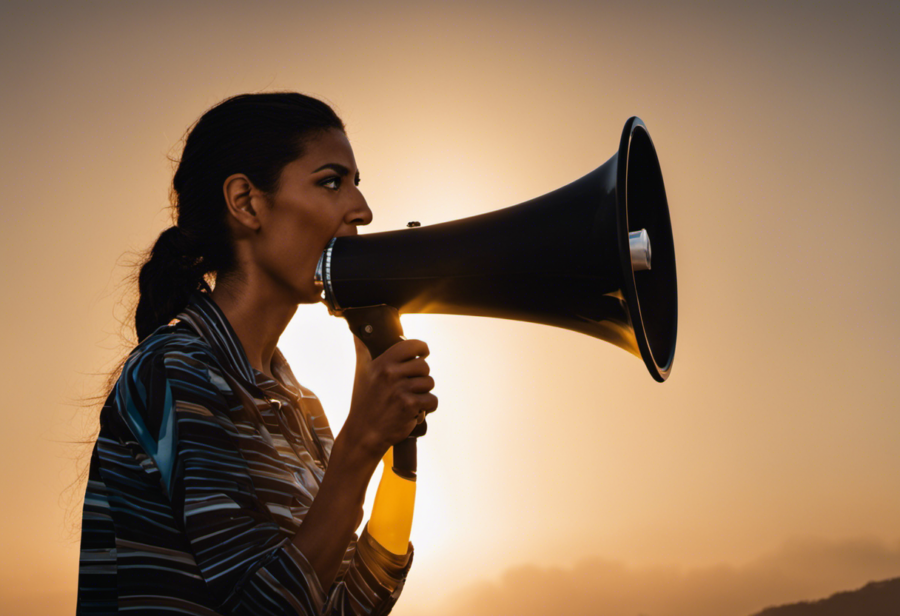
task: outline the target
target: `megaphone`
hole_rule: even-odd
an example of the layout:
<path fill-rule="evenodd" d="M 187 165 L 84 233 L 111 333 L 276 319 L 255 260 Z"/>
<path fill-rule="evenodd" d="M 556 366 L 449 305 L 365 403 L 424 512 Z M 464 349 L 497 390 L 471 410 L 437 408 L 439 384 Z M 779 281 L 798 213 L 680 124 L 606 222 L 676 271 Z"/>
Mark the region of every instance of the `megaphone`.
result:
<path fill-rule="evenodd" d="M 333 238 L 319 259 L 315 280 L 323 291 L 323 300 L 332 314 L 346 317 L 353 331 L 365 342 L 374 358 L 402 336 L 398 315 L 405 313 L 435 313 L 503 318 L 550 325 L 583 333 L 616 345 L 642 359 L 654 380 L 665 382 L 673 365 L 677 327 L 677 285 L 673 236 L 663 180 L 657 154 L 645 124 L 636 116 L 625 123 L 617 152 L 602 165 L 576 181 L 537 198 L 502 209 L 449 222 L 394 231 Z M 396 445 L 394 449 L 394 471 L 415 475 L 415 443 L 412 439 L 412 460 L 407 460 Z"/>

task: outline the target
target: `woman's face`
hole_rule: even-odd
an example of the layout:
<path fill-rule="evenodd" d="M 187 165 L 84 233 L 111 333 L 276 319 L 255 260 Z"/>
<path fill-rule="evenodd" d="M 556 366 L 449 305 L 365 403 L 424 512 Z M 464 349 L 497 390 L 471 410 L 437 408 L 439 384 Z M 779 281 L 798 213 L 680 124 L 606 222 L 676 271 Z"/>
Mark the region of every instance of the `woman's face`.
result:
<path fill-rule="evenodd" d="M 310 303 L 319 301 L 320 295 L 314 284 L 315 269 L 321 254 L 331 239 L 338 236 L 357 235 L 357 225 L 365 225 L 371 222 L 373 215 L 358 187 L 359 173 L 349 141 L 342 131 L 331 128 L 308 142 L 303 156 L 285 166 L 282 172 L 278 191 L 269 201 L 269 206 L 258 212 L 261 225 L 257 256 L 260 265 L 274 281 L 288 289 L 298 303 Z"/>

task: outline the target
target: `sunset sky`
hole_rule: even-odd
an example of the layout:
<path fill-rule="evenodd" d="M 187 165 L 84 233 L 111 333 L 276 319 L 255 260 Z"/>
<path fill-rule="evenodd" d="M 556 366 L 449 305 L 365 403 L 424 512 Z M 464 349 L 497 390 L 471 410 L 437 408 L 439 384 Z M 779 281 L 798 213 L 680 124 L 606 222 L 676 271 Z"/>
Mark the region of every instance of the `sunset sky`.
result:
<path fill-rule="evenodd" d="M 900 86 L 899 3 L 691 3 L 511 2 L 177 2 L 3 3 L 0 7 L 0 174 L 3 190 L 0 253 L 4 427 L 1 435 L 0 613 L 29 615 L 74 614 L 83 484 L 70 487 L 90 451 L 64 443 L 92 436 L 97 410 L 79 406 L 80 398 L 101 393 L 106 374 L 130 348 L 128 266 L 172 223 L 167 195 L 183 132 L 211 105 L 240 92 L 295 90 L 328 100 L 346 123 L 374 221 L 365 231 L 393 231 L 416 219 L 426 226 L 517 204 L 567 184 L 602 164 L 616 151 L 623 124 L 634 114 L 646 123 L 659 155 L 673 224 L 679 283 L 678 346 L 670 379 L 659 385 L 634 356 L 591 337 L 535 324 L 460 316 L 404 315 L 406 335 L 427 341 L 440 406 L 419 446 L 419 497 L 413 532 L 416 560 L 394 614 L 400 616 L 597 615 L 620 616 L 746 616 L 769 605 L 816 598 L 900 574 L 900 410 L 894 384 L 900 363 L 900 207 Z M 336 433 L 347 415 L 353 378 L 353 343 L 345 322 L 316 305 L 301 307 L 278 344 L 301 382 L 319 395 Z"/>

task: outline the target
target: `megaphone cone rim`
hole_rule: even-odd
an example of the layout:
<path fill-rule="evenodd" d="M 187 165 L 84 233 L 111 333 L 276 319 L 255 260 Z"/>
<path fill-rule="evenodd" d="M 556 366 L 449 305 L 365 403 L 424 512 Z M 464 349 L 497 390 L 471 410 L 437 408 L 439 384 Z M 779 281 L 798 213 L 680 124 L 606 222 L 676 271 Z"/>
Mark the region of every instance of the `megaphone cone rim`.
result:
<path fill-rule="evenodd" d="M 634 333 L 642 358 L 652 377 L 662 384 L 669 376 L 674 358 L 674 339 L 672 342 L 668 360 L 665 365 L 660 365 L 651 348 L 642 316 L 630 251 L 627 195 L 628 165 L 633 135 L 636 129 L 642 129 L 656 157 L 655 150 L 646 125 L 638 116 L 632 116 L 627 120 L 622 132 L 618 153 L 616 191 L 616 201 L 620 258 L 624 283 L 624 292 Z M 677 294 L 676 305 L 672 307 L 677 328 Z"/>

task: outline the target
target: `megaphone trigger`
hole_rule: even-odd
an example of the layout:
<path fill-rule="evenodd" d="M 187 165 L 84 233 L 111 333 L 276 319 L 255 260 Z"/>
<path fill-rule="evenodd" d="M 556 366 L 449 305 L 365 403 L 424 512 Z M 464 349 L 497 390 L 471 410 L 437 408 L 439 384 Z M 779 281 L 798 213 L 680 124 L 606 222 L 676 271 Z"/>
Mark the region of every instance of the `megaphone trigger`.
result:
<path fill-rule="evenodd" d="M 346 308 L 342 311 L 342 315 L 347 321 L 352 332 L 365 343 L 373 360 L 397 342 L 404 339 L 403 332 L 397 309 L 391 306 L 382 304 L 380 305 Z"/>

